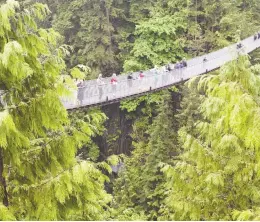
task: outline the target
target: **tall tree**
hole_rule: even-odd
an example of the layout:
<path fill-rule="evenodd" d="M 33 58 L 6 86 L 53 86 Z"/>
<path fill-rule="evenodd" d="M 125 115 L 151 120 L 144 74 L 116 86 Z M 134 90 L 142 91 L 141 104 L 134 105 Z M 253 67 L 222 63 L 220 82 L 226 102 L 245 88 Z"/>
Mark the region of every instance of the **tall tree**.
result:
<path fill-rule="evenodd" d="M 0 123 L 0 220 L 101 220 L 105 219 L 107 214 L 105 210 L 111 197 L 104 191 L 104 183 L 107 179 L 92 161 L 84 161 L 76 157 L 76 153 L 83 143 L 87 143 L 96 132 L 93 124 L 104 120 L 104 116 L 100 114 L 89 114 L 84 121 L 71 123 L 67 112 L 60 101 L 60 96 L 68 93 L 67 87 L 72 87 L 72 81 L 65 71 L 66 66 L 63 58 L 65 47 L 59 48 L 60 35 L 51 29 L 42 29 L 37 27 L 36 21 L 44 19 L 49 12 L 47 7 L 38 3 L 27 8 L 20 7 L 19 2 L 12 0 L 8 0 L 6 4 L 0 5 L 0 84 L 1 94 Z M 104 168 L 109 169 L 108 164 L 98 164 Z"/>
<path fill-rule="evenodd" d="M 181 3 L 181 1 L 173 2 L 175 1 L 168 1 L 164 3 L 158 1 L 150 11 L 149 16 L 147 19 L 140 20 L 137 24 L 134 32 L 135 38 L 134 43 L 129 43 L 131 49 L 124 63 L 124 67 L 125 71 L 133 71 L 150 68 L 156 65 L 162 65 L 182 59 L 185 55 L 184 50 L 185 42 L 185 38 L 183 38 L 187 28 L 187 21 L 186 4 Z"/>
<path fill-rule="evenodd" d="M 122 220 L 156 220 L 160 215 L 159 210 L 165 197 L 164 187 L 165 179 L 163 175 L 160 171 L 160 163 L 170 161 L 172 156 L 176 155 L 177 149 L 176 143 L 172 142 L 176 139 L 176 134 L 174 131 L 174 126 L 171 99 L 170 93 L 163 96 L 157 107 L 157 111 L 158 115 L 154 118 L 153 122 L 148 129 L 146 128 L 145 132 L 142 133 L 142 127 L 135 127 L 134 131 L 135 149 L 132 153 L 132 156 L 126 159 L 124 169 L 115 183 L 114 192 L 114 202 L 115 218 Z"/>
<path fill-rule="evenodd" d="M 95 1 L 85 0 L 72 0 L 74 1 L 67 2 L 67 1 L 60 3 L 53 21 L 53 27 L 65 36 L 65 42 L 74 47 L 74 52 L 69 62 L 72 66 L 79 63 L 88 65 L 92 70 L 92 78 L 96 76 L 100 72 L 104 73 L 105 76 L 119 69 L 118 62 L 116 56 L 117 46 L 116 31 L 113 25 L 114 19 L 123 16 L 123 11 L 118 8 L 116 3 L 112 0 Z"/>
<path fill-rule="evenodd" d="M 228 45 L 246 37 L 259 29 L 258 14 L 255 10 L 260 6 L 255 1 L 251 1 L 250 4 L 240 0 L 229 1 L 221 0 L 189 0 L 188 9 L 188 27 L 187 37 L 189 41 L 187 41 L 187 48 L 190 54 L 196 55 L 211 51 Z"/>
<path fill-rule="evenodd" d="M 182 129 L 179 133 L 183 148 L 183 154 L 180 155 L 180 160 L 174 162 L 174 166 L 165 165 L 164 170 L 168 178 L 167 180 L 168 196 L 166 199 L 167 208 L 164 219 L 177 220 L 248 220 L 259 219 L 259 192 L 260 180 L 258 171 L 259 161 L 259 149 L 260 145 L 258 139 L 260 135 L 259 126 L 260 117 L 259 90 L 260 79 L 258 75 L 259 68 L 255 67 L 250 67 L 250 63 L 247 56 L 243 56 L 227 65 L 222 68 L 219 75 L 207 75 L 200 80 L 199 86 L 205 89 L 206 96 L 199 109 L 203 119 L 197 120 L 195 131 L 191 135 L 186 129 Z"/>

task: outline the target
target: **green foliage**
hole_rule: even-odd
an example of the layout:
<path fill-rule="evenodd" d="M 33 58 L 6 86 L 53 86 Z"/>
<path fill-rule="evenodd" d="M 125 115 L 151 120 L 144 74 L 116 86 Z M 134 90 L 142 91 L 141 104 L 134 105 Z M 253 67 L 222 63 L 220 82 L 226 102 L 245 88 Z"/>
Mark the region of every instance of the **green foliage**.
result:
<path fill-rule="evenodd" d="M 95 136 L 100 135 L 102 134 L 105 129 L 104 126 L 104 122 L 105 122 L 107 118 L 104 113 L 97 109 L 91 109 L 86 111 L 82 110 L 77 110 L 70 113 L 70 117 L 71 123 L 82 137 L 83 138 L 85 138 L 79 146 L 82 148 L 78 151 L 78 156 L 83 159 L 87 159 L 89 158 L 94 161 L 96 161 L 100 155 L 99 148 L 92 140 Z"/>
<path fill-rule="evenodd" d="M 180 106 L 180 109 L 178 110 L 178 114 L 175 115 L 177 124 L 180 131 L 184 130 L 190 133 L 193 133 L 196 123 L 200 118 L 201 120 L 201 115 L 199 109 L 199 107 L 204 97 L 203 92 L 202 91 L 197 89 L 197 85 L 200 78 L 201 77 L 195 78 L 194 78 L 185 83 L 181 88 L 180 91 L 182 98 Z"/>
<path fill-rule="evenodd" d="M 183 50 L 185 43 L 185 39 L 182 37 L 185 32 L 187 28 L 187 20 L 185 10 L 182 8 L 178 8 L 178 11 L 173 12 L 167 7 L 163 6 L 159 4 L 151 11 L 151 18 L 146 20 L 142 21 L 136 26 L 135 33 L 136 38 L 128 58 L 127 59 L 124 64 L 125 71 L 134 71 L 138 70 L 151 68 L 155 65 L 163 65 L 172 62 L 176 62 L 176 60 L 183 58 L 185 54 Z"/>
<path fill-rule="evenodd" d="M 167 208 L 164 209 L 165 215 L 164 219 L 177 220 L 250 220 L 258 218 L 259 212 L 259 202 L 258 198 L 259 182 L 257 170 L 258 165 L 259 135 L 259 105 L 258 101 L 260 80 L 258 75 L 256 75 L 251 71 L 248 59 L 245 55 L 222 68 L 219 75 L 214 75 L 204 76 L 199 82 L 199 87 L 205 90 L 206 96 L 199 108 L 201 117 L 196 123 L 194 131 L 191 133 L 184 128 L 179 131 L 180 140 L 184 149 L 178 160 L 174 162 L 174 166 L 165 165 L 164 170 L 167 178 L 167 183 L 168 195 L 166 199 Z"/>
<path fill-rule="evenodd" d="M 53 177 L 48 178 L 40 183 L 29 186 L 24 185 L 15 190 L 20 196 L 28 195 L 27 201 L 19 202 L 25 206 L 20 205 L 18 209 L 16 209 L 16 215 L 24 215 L 23 219 L 28 220 L 54 220 L 58 219 L 69 220 L 83 220 L 81 219 L 90 220 L 94 218 L 101 221 L 104 217 L 104 208 L 110 200 L 112 198 L 104 192 L 103 186 L 104 182 L 108 180 L 91 162 L 83 161 Z"/>
<path fill-rule="evenodd" d="M 76 154 L 83 145 L 89 146 L 93 143 L 91 138 L 101 133 L 103 129 L 102 125 L 106 118 L 101 112 L 94 112 L 69 115 L 61 103 L 59 97 L 69 92 L 66 87 L 73 82 L 67 73 L 65 63 L 63 59 L 65 46 L 59 47 L 60 35 L 52 29 L 38 29 L 36 21 L 43 20 L 49 11 L 46 6 L 39 4 L 31 5 L 26 9 L 20 6 L 16 1 L 8 0 L 6 4 L 0 5 L 0 88 L 3 95 L 4 104 L 0 106 L 0 211 L 0 220 L 103 220 L 108 218 L 108 204 L 112 198 L 104 191 L 104 183 L 108 181 L 107 177 L 103 175 L 94 162 L 81 160 Z M 79 74 L 79 70 L 72 70 L 72 75 Z M 92 149 L 87 156 L 93 155 Z M 96 160 L 96 154 L 91 158 Z M 84 119 L 78 119 L 83 115 Z"/>
<path fill-rule="evenodd" d="M 83 65 L 77 65 L 77 66 L 71 69 L 71 76 L 76 79 L 86 79 L 86 74 L 87 76 L 90 72 L 90 68 Z"/>
<path fill-rule="evenodd" d="M 231 1 L 219 0 L 167 0 L 163 1 L 155 0 L 145 0 L 141 2 L 136 0 L 126 1 L 95 1 L 84 0 L 62 1 L 54 1 L 40 0 L 48 5 L 53 13 L 49 20 L 42 22 L 48 27 L 51 25 L 65 37 L 65 43 L 74 47 L 74 53 L 67 60 L 72 68 L 79 63 L 89 66 L 92 70 L 92 78 L 101 72 L 107 76 L 113 72 L 117 72 L 122 71 L 122 64 L 124 64 L 124 71 L 145 69 L 155 65 L 178 61 L 185 56 L 188 51 L 189 56 L 204 53 L 227 45 L 231 42 L 239 41 L 238 39 L 246 37 L 259 29 L 259 5 L 257 0 L 253 0 L 249 2 L 238 0 Z M 24 0 L 26 6 L 37 0 Z"/>
<path fill-rule="evenodd" d="M 246 37 L 259 29 L 259 20 L 255 18 L 259 16 L 255 11 L 260 5 L 255 1 L 247 2 L 239 0 L 230 1 L 220 0 L 190 0 L 187 13 L 189 18 L 188 25 L 189 27 L 187 35 L 188 39 L 187 43 L 187 47 L 192 55 L 202 54 L 228 45 L 232 42 L 236 42 Z"/>
<path fill-rule="evenodd" d="M 145 102 L 148 106 L 156 104 L 159 104 L 162 100 L 162 95 L 165 93 L 162 91 L 158 92 L 155 93 L 151 94 L 150 94 L 136 98 L 137 99 L 129 99 L 122 101 L 121 101 L 120 105 L 120 109 L 125 110 L 129 113 L 137 110 L 138 106 L 140 106 L 141 103 Z"/>
<path fill-rule="evenodd" d="M 113 72 L 141 70 L 179 60 L 185 57 L 201 54 L 227 45 L 251 34 L 259 28 L 259 2 L 255 0 L 248 1 L 204 0 L 144 0 L 118 1 L 76 0 L 68 1 L 26 0 L 18 1 L 8 0 L 6 5 L 1 2 L 0 13 L 0 89 L 6 104 L 0 107 L 0 220 L 104 220 L 108 219 L 127 220 L 191 220 L 248 220 L 259 219 L 259 184 L 258 179 L 259 115 L 259 65 L 249 67 L 247 58 L 240 58 L 238 63 L 234 62 L 223 68 L 220 75 L 212 75 L 195 79 L 180 89 L 182 100 L 179 113 L 174 117 L 172 102 L 168 90 L 121 102 L 120 106 L 134 122 L 132 135 L 134 151 L 131 156 L 126 158 L 125 167 L 116 181 L 114 189 L 111 216 L 109 205 L 112 197 L 104 191 L 104 184 L 109 179 L 100 172 L 112 173 L 110 166 L 119 163 L 119 157 L 111 156 L 106 162 L 96 163 L 99 156 L 99 148 L 93 141 L 94 137 L 103 133 L 106 117 L 97 109 L 67 113 L 60 103 L 59 97 L 69 95 L 69 88 L 76 87 L 72 78 L 87 79 L 96 77 L 101 71 L 106 77 Z M 109 141 L 116 140 L 120 131 L 108 136 Z M 37 28 L 39 24 L 59 31 L 63 38 L 52 29 Z M 52 12 L 45 6 L 37 2 L 47 3 Z M 161 173 L 162 167 L 167 177 Z M 63 39 L 67 45 L 61 45 Z M 64 57 L 69 68 L 66 68 Z"/>
<path fill-rule="evenodd" d="M 175 155 L 177 150 L 175 144 L 171 142 L 177 137 L 173 130 L 173 116 L 171 111 L 170 94 L 160 97 L 164 100 L 160 102 L 157 109 L 158 115 L 146 131 L 149 137 L 147 140 L 140 136 L 142 128 L 140 126 L 136 129 L 137 133 L 133 135 L 136 142 L 134 143 L 135 149 L 132 153 L 132 156 L 126 159 L 124 169 L 116 181 L 114 189 L 114 200 L 113 204 L 114 208 L 114 218 L 121 220 L 145 220 L 143 219 L 152 220 L 156 220 L 159 216 L 159 209 L 165 196 L 164 187 L 165 180 L 160 170 L 160 166 L 162 161 L 166 162 L 171 159 L 171 156 Z"/>
<path fill-rule="evenodd" d="M 14 221 L 15 219 L 14 215 L 8 210 L 6 206 L 4 206 L 1 202 L 0 207 L 0 220 L 3 221 Z"/>
<path fill-rule="evenodd" d="M 65 42 L 73 46 L 74 48 L 74 52 L 69 61 L 72 67 L 79 63 L 85 64 L 91 68 L 92 72 L 92 78 L 96 76 L 98 73 L 102 72 L 106 75 L 113 72 L 114 70 L 118 70 L 118 62 L 115 55 L 117 49 L 116 44 L 116 31 L 114 28 L 112 23 L 115 17 L 123 16 L 122 11 L 117 7 L 117 3 L 113 0 L 105 1 L 74 0 L 69 2 L 65 1 L 61 2 L 58 6 L 55 7 L 56 15 L 52 21 L 53 27 L 61 33 L 65 38 Z"/>

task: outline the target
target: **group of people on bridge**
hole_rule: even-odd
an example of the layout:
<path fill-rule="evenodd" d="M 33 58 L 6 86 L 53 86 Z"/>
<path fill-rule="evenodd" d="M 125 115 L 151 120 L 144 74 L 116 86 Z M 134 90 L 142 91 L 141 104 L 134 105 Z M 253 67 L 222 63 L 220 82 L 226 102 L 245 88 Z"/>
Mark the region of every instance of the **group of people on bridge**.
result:
<path fill-rule="evenodd" d="M 77 91 L 73 89 L 74 95 L 77 93 L 77 105 L 85 105 L 98 104 L 106 102 L 114 101 L 117 99 L 128 97 L 136 95 L 166 87 L 188 79 L 194 76 L 202 74 L 220 67 L 227 62 L 237 58 L 238 57 L 252 51 L 258 47 L 260 47 L 260 32 L 257 32 L 252 36 L 229 46 L 206 55 L 193 58 L 187 62 L 185 58 L 181 61 L 174 64 L 170 64 L 160 67 L 155 66 L 155 67 L 149 70 L 136 72 L 118 76 L 114 73 L 111 77 L 103 78 L 101 73 L 96 80 L 79 80 L 75 82 L 78 87 Z M 75 100 L 72 105 L 68 103 L 68 107 L 75 106 Z"/>
<path fill-rule="evenodd" d="M 255 32 L 254 39 L 255 40 L 260 39 L 260 32 L 256 33 Z"/>
<path fill-rule="evenodd" d="M 181 61 L 174 64 L 168 64 L 160 68 L 157 66 L 151 69 L 146 71 L 148 74 L 148 72 L 153 73 L 156 75 L 159 75 L 159 71 L 160 69 L 161 73 L 170 72 L 174 70 L 180 70 L 187 67 L 188 66 L 187 62 L 185 58 L 184 57 Z M 110 83 L 112 86 L 114 92 L 116 90 L 116 86 L 119 82 L 119 81 L 116 74 L 114 72 L 109 82 L 105 82 L 103 76 L 102 78 L 102 74 L 99 74 L 98 78 L 97 78 L 96 82 L 99 89 L 99 94 L 102 94 L 102 89 L 101 89 L 103 85 L 108 84 Z M 143 71 L 140 71 L 139 74 L 135 74 L 131 73 L 127 74 L 127 80 L 141 80 L 145 78 L 146 74 L 145 75 Z M 85 87 L 85 82 L 82 80 L 76 83 L 79 89 L 80 88 Z M 253 36 L 254 40 L 255 41 L 259 39 L 260 39 L 260 31 Z M 243 46 L 241 42 L 237 43 L 237 50 L 239 50 L 244 47 Z M 205 57 L 204 57 L 202 62 L 205 63 L 209 60 Z"/>
<path fill-rule="evenodd" d="M 171 63 L 164 66 L 162 71 L 167 72 L 169 72 L 175 69 L 181 69 L 187 67 L 187 62 L 185 58 L 182 61 L 178 62 L 172 67 Z M 127 80 L 142 80 L 145 76 L 143 71 L 140 71 L 138 75 L 134 77 L 133 73 L 129 73 L 127 76 Z M 111 78 L 110 80 L 110 84 L 111 84 L 114 86 L 116 86 L 118 83 L 117 75 L 114 73 Z M 104 85 L 105 83 L 103 79 L 102 74 L 99 74 L 98 78 L 97 79 L 97 85 L 100 86 Z M 147 71 L 151 71 L 156 74 L 159 74 L 158 71 L 159 68 L 156 66 L 152 69 Z"/>

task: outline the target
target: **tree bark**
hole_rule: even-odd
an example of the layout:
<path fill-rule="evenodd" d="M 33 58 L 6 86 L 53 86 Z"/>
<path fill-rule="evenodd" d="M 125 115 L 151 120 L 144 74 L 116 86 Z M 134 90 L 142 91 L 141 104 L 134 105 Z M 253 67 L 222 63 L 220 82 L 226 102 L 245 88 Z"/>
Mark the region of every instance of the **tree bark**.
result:
<path fill-rule="evenodd" d="M 7 207 L 9 204 L 8 198 L 7 187 L 5 177 L 3 176 L 4 166 L 4 162 L 2 150 L 0 148 L 0 184 L 3 188 L 4 193 L 3 198 L 3 204 Z"/>
<path fill-rule="evenodd" d="M 109 9 L 106 4 L 105 2 L 106 15 L 107 21 L 108 32 L 110 40 L 110 45 L 109 48 L 111 54 L 112 52 L 112 38 L 110 28 L 110 13 Z"/>

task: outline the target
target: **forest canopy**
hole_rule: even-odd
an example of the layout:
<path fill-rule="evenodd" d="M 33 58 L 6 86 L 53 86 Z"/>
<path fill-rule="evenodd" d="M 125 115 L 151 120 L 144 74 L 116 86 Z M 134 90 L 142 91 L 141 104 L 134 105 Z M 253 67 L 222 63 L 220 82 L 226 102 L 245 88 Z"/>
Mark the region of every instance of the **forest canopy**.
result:
<path fill-rule="evenodd" d="M 0 92 L 1 96 L 0 111 L 0 220 L 260 220 L 260 176 L 259 172 L 260 154 L 260 80 L 259 49 L 249 55 L 242 55 L 237 59 L 226 64 L 218 70 L 189 80 L 176 86 L 134 99 L 121 101 L 117 114 L 113 105 L 100 108 L 79 109 L 68 112 L 63 105 L 59 97 L 70 95 L 69 88 L 76 88 L 75 81 L 79 79 L 94 79 L 101 73 L 105 76 L 148 69 L 205 54 L 237 42 L 260 31 L 260 4 L 258 0 L 186 0 L 106 0 L 102 1 L 92 0 L 20 0 L 0 0 Z M 115 172 L 112 166 L 120 166 L 121 170 Z M 121 144 L 130 141 L 125 150 Z"/>

